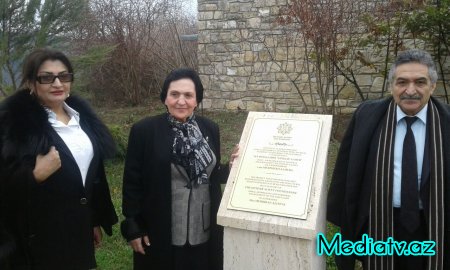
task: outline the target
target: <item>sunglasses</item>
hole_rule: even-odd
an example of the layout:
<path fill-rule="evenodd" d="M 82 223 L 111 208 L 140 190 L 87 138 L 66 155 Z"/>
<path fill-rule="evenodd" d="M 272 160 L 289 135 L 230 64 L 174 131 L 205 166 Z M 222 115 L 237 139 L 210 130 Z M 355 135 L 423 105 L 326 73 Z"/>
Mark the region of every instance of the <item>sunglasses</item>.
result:
<path fill-rule="evenodd" d="M 73 73 L 62 73 L 64 74 L 54 75 L 53 74 L 41 75 L 37 76 L 37 81 L 41 84 L 49 84 L 54 83 L 57 77 L 58 78 L 60 82 L 64 83 L 67 82 L 71 82 L 74 80 L 74 76 Z"/>

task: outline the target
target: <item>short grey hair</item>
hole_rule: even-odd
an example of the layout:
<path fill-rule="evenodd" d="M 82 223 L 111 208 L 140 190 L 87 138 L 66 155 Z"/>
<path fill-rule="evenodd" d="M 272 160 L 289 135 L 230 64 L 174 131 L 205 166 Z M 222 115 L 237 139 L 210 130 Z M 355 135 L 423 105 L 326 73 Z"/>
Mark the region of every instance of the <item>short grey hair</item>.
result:
<path fill-rule="evenodd" d="M 398 55 L 396 60 L 391 67 L 388 77 L 389 84 L 392 84 L 393 82 L 395 72 L 397 67 L 403 64 L 410 63 L 418 63 L 424 65 L 428 67 L 428 72 L 430 79 L 433 84 L 437 82 L 438 76 L 435 63 L 431 55 L 427 52 L 423 50 L 415 49 L 404 51 Z"/>

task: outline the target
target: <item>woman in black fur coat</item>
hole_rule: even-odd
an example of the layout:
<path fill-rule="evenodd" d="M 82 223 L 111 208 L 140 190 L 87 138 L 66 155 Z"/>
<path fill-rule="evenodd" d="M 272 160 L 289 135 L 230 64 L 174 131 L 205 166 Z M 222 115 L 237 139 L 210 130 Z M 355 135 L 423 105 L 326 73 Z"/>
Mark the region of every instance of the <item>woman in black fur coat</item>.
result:
<path fill-rule="evenodd" d="M 22 76 L 21 89 L 3 101 L 0 106 L 0 269 L 20 270 L 25 269 L 41 270 L 64 269 L 84 270 L 96 268 L 95 247 L 99 245 L 102 237 L 101 227 L 110 236 L 112 232 L 112 225 L 118 221 L 112 202 L 102 160 L 113 155 L 115 149 L 113 140 L 105 125 L 100 121 L 86 102 L 79 98 L 70 95 L 70 89 L 73 78 L 73 69 L 71 63 L 63 53 L 48 49 L 37 49 L 25 59 Z"/>

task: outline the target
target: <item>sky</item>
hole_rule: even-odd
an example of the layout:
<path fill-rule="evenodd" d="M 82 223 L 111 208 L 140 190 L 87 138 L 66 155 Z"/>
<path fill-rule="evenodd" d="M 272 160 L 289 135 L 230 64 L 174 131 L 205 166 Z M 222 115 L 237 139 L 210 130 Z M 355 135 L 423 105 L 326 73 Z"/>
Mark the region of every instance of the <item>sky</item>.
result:
<path fill-rule="evenodd" d="M 197 0 L 185 0 L 186 2 L 186 6 L 187 12 L 188 12 L 194 16 L 197 17 L 197 13 L 198 13 L 197 9 L 198 5 Z"/>

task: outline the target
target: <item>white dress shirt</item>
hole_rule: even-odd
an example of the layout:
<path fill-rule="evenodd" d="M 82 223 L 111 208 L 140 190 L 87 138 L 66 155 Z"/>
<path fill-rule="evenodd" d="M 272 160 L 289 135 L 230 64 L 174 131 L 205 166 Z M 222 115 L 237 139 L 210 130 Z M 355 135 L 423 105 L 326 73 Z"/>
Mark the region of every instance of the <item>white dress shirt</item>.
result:
<path fill-rule="evenodd" d="M 64 103 L 64 109 L 68 115 L 69 115 L 70 119 L 67 125 L 57 120 L 56 115 L 54 112 L 47 108 L 45 109 L 48 113 L 48 120 L 54 129 L 62 139 L 68 148 L 71 152 L 77 164 L 81 174 L 83 183 L 83 187 L 85 184 L 86 176 L 91 162 L 94 154 L 93 149 L 92 143 L 87 135 L 82 129 L 79 123 L 80 120 L 79 113 Z"/>
<path fill-rule="evenodd" d="M 407 127 L 406 122 L 404 119 L 407 115 L 403 112 L 399 106 L 397 106 L 397 122 L 395 134 L 394 157 L 394 171 L 393 194 L 393 207 L 401 207 L 401 188 L 402 166 L 403 143 Z M 426 133 L 426 129 L 427 111 L 428 105 L 425 105 L 415 116 L 419 118 L 412 124 L 411 128 L 413 132 L 416 144 L 417 167 L 418 185 L 420 188 L 424 153 Z M 419 200 L 419 207 L 422 208 L 422 202 Z"/>

